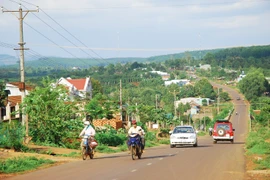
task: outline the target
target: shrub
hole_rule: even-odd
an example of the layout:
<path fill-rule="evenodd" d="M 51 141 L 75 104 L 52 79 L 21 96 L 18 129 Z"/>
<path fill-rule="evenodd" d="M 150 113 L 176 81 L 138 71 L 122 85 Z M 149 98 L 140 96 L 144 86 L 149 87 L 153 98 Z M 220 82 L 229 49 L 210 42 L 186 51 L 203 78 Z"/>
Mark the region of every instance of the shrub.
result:
<path fill-rule="evenodd" d="M 24 134 L 24 129 L 20 123 L 16 122 L 11 122 L 10 124 L 8 123 L 0 123 L 1 127 L 0 128 L 0 147 L 8 148 L 13 149 L 16 151 L 22 151 L 26 149 L 28 149 L 21 143 L 23 142 Z"/>
<path fill-rule="evenodd" d="M 21 172 L 29 170 L 35 169 L 40 166 L 44 164 L 50 164 L 54 163 L 54 161 L 47 159 L 39 159 L 35 157 L 31 156 L 29 157 L 17 157 L 8 159 L 0 163 L 0 173 L 10 173 Z"/>
<path fill-rule="evenodd" d="M 127 140 L 126 135 L 122 134 L 105 133 L 99 133 L 101 134 L 96 134 L 96 136 L 95 137 L 99 144 L 102 144 L 110 146 L 115 146 L 122 145 Z"/>

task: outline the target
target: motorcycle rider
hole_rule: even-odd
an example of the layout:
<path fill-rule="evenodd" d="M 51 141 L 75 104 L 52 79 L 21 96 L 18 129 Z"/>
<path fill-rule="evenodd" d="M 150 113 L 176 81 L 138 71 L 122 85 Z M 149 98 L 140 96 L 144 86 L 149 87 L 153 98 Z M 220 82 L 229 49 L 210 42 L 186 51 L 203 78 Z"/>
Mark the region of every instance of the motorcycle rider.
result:
<path fill-rule="evenodd" d="M 137 122 L 136 120 L 132 120 L 132 124 L 133 126 L 129 129 L 128 134 L 128 135 L 132 137 L 133 136 L 135 136 L 131 134 L 135 133 L 133 134 L 139 134 L 140 138 L 141 138 L 142 146 L 142 152 L 143 152 L 145 145 L 145 139 L 144 137 L 145 133 L 143 129 L 139 126 L 137 126 Z M 130 147 L 129 148 L 130 150 Z"/>
<path fill-rule="evenodd" d="M 84 128 L 81 132 L 79 136 L 82 137 L 82 136 L 86 136 L 90 137 L 87 139 L 87 145 L 88 143 L 88 139 L 91 138 L 93 138 L 94 137 L 96 132 L 95 133 L 95 129 L 91 126 L 89 121 L 84 121 L 85 128 L 84 126 Z M 83 147 L 83 140 L 82 138 L 81 147 Z M 87 147 L 88 149 L 88 146 Z"/>

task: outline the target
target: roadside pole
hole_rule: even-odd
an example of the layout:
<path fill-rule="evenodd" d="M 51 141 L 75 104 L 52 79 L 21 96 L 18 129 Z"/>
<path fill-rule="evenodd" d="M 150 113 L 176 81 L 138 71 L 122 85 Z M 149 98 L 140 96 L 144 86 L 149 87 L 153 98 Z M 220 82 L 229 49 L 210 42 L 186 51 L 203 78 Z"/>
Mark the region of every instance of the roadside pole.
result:
<path fill-rule="evenodd" d="M 24 46 L 26 43 L 24 42 L 23 33 L 23 21 L 26 16 L 29 12 L 39 12 L 39 8 L 37 6 L 37 10 L 22 10 L 21 4 L 19 4 L 19 10 L 4 10 L 4 7 L 2 7 L 2 12 L 10 12 L 18 18 L 19 22 L 20 34 L 20 42 L 18 43 L 20 47 L 13 50 L 20 50 L 20 72 L 21 82 L 19 88 L 21 92 L 21 101 L 23 104 L 23 101 L 25 97 L 25 77 L 24 58 L 24 50 L 29 50 L 29 48 L 25 48 Z M 26 126 L 26 140 L 28 137 L 28 118 L 27 116 L 23 114 L 24 113 L 22 108 L 22 124 Z M 15 12 L 16 13 L 19 13 L 19 17 L 16 16 Z M 24 15 L 22 14 L 25 13 Z"/>

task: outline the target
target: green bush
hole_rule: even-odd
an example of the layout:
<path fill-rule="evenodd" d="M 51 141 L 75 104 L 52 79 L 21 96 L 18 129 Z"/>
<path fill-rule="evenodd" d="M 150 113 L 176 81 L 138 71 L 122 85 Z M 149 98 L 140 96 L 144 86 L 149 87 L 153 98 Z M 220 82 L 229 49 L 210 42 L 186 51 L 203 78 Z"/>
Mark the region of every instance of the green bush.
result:
<path fill-rule="evenodd" d="M 13 149 L 16 151 L 23 151 L 27 149 L 22 143 L 23 143 L 24 135 L 25 135 L 23 126 L 19 123 L 17 122 L 13 122 L 9 123 L 0 123 L 0 147 Z"/>
<path fill-rule="evenodd" d="M 98 152 L 103 153 L 113 153 L 120 152 L 120 150 L 115 150 L 111 148 L 106 145 L 100 144 L 102 145 L 98 145 L 95 150 Z"/>
<path fill-rule="evenodd" d="M 145 138 L 147 141 L 152 141 L 156 140 L 156 133 L 154 132 L 150 132 L 150 131 L 146 133 Z"/>
<path fill-rule="evenodd" d="M 4 161 L 0 162 L 0 173 L 10 173 L 21 172 L 29 170 L 35 169 L 40 166 L 46 164 L 53 164 L 54 162 L 54 161 L 47 159 L 39 159 L 35 157 L 31 156 L 32 157 L 17 157 L 8 159 Z"/>
<path fill-rule="evenodd" d="M 255 169 L 263 170 L 264 169 L 270 169 L 270 156 L 267 156 L 265 159 L 261 160 L 257 160 L 256 162 L 258 165 L 259 166 Z"/>
<path fill-rule="evenodd" d="M 168 139 L 162 139 L 158 142 L 161 144 L 170 144 L 170 140 Z"/>
<path fill-rule="evenodd" d="M 95 136 L 95 137 L 99 144 L 101 144 L 111 146 L 116 146 L 124 144 L 125 141 L 126 143 L 127 138 L 125 134 L 120 134 L 106 133 L 102 133 L 98 134 L 98 132 Z"/>

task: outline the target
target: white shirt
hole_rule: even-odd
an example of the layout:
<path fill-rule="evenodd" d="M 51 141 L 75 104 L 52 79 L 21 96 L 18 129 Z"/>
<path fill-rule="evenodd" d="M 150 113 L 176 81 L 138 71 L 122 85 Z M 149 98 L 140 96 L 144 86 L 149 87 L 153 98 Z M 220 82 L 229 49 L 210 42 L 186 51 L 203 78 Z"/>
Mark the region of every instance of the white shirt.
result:
<path fill-rule="evenodd" d="M 84 136 L 82 135 L 89 136 L 95 136 L 95 132 L 96 133 L 94 128 L 90 125 L 89 125 L 85 127 L 81 132 L 79 136 Z"/>
<path fill-rule="evenodd" d="M 140 135 L 141 136 L 145 134 L 144 130 L 139 126 L 136 126 L 136 128 L 132 127 L 129 129 L 128 134 L 130 135 L 134 133 L 136 133 Z"/>

